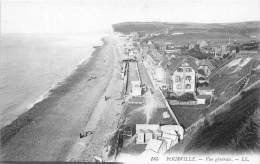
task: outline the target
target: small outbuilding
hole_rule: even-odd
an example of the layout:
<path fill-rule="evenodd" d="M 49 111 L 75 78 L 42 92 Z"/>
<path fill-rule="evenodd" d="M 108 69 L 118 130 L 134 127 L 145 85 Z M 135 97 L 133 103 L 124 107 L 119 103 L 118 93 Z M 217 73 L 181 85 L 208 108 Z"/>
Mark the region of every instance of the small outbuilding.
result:
<path fill-rule="evenodd" d="M 136 136 L 137 134 L 136 144 L 146 144 L 152 139 L 154 134 L 158 134 L 158 132 L 160 129 L 159 125 L 157 124 L 136 124 Z"/>
<path fill-rule="evenodd" d="M 167 146 L 166 142 L 162 140 L 152 139 L 148 142 L 148 143 L 146 147 L 146 150 L 151 150 L 156 153 L 161 154 L 165 153 L 167 150 Z"/>
<path fill-rule="evenodd" d="M 204 86 L 202 87 L 197 88 L 197 91 L 199 95 L 206 95 L 213 96 L 214 94 L 214 89 L 213 89 L 209 87 Z"/>
<path fill-rule="evenodd" d="M 139 81 L 133 81 L 131 82 L 132 90 L 131 95 L 134 96 L 141 96 L 141 82 Z"/>

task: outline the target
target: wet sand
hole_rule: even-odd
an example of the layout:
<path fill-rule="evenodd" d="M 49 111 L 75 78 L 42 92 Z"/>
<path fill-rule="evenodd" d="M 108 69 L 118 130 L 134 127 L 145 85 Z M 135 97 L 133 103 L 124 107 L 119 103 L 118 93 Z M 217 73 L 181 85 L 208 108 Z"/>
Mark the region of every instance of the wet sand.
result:
<path fill-rule="evenodd" d="M 112 88 L 120 78 L 114 78 L 114 82 L 111 84 L 111 80 L 115 74 L 114 72 L 115 68 L 121 69 L 118 62 L 119 59 L 115 56 L 117 52 L 114 50 L 116 46 L 115 39 L 110 38 L 106 38 L 104 46 L 96 50 L 93 54 L 88 63 L 83 63 L 76 71 L 76 72 L 66 79 L 64 84 L 53 90 L 48 98 L 40 102 L 27 112 L 22 115 L 10 125 L 2 129 L 1 130 L 1 160 L 8 161 L 10 160 L 15 161 L 64 161 L 71 152 L 71 148 L 78 142 L 79 133 L 87 127 L 89 120 L 95 120 L 97 116 L 98 122 L 106 120 L 113 120 L 113 118 L 103 119 L 102 118 L 107 118 L 103 110 L 102 100 L 104 99 L 104 94 L 109 86 L 111 93 L 115 91 Z M 96 79 L 89 80 L 90 75 L 96 75 Z M 120 90 L 119 86 L 115 86 L 116 90 Z M 98 112 L 92 112 L 97 109 L 102 110 Z M 104 139 L 102 135 L 98 137 Z M 102 107 L 95 108 L 99 105 Z M 103 141 L 98 140 L 101 144 Z M 94 122 L 95 126 L 98 124 Z M 114 115 L 114 112 L 110 115 Z M 111 107 L 116 107 L 112 105 Z"/>

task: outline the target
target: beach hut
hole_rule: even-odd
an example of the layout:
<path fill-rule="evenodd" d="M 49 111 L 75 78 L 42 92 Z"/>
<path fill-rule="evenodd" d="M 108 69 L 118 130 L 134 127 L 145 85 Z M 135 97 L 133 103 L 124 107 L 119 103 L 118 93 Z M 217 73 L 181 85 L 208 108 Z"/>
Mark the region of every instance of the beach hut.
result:
<path fill-rule="evenodd" d="M 152 138 L 153 140 L 154 135 L 155 133 L 156 135 L 159 129 L 160 128 L 158 124 L 136 124 L 136 133 L 137 137 L 136 144 L 147 144 Z"/>
<path fill-rule="evenodd" d="M 136 144 L 145 144 L 145 132 L 144 131 L 140 131 L 137 133 Z"/>
<path fill-rule="evenodd" d="M 150 151 L 148 150 L 150 150 L 156 153 L 161 154 L 165 153 L 167 149 L 167 147 L 166 142 L 162 140 L 152 139 L 148 142 L 148 143 L 146 147 L 146 150 Z"/>
<path fill-rule="evenodd" d="M 175 135 L 179 136 L 179 137 L 182 141 L 184 134 L 184 128 L 183 130 L 182 126 L 178 125 L 165 125 L 161 126 L 161 129 L 164 135 L 165 134 Z"/>

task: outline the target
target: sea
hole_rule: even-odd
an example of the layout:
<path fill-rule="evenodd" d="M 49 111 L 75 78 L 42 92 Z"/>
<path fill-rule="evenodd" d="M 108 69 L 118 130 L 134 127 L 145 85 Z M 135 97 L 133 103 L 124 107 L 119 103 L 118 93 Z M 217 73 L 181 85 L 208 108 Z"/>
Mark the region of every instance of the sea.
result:
<path fill-rule="evenodd" d="M 50 90 L 54 88 L 67 77 L 73 73 L 77 66 L 89 59 L 94 50 L 93 46 L 101 46 L 103 43 L 101 38 L 110 34 L 105 31 L 100 32 L 75 34 L 25 34 L 11 33 L 1 34 L 0 39 L 0 128 L 1 128 L 9 124 L 19 116 L 31 108 L 36 103 L 42 100 L 48 96 Z"/>

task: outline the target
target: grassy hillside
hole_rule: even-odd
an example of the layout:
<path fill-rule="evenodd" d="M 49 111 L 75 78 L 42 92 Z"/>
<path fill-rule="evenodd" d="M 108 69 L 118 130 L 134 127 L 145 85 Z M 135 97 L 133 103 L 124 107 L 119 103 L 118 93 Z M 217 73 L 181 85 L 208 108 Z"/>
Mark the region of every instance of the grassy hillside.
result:
<path fill-rule="evenodd" d="M 154 32 L 162 30 L 167 28 L 168 26 L 168 24 L 161 22 L 126 22 L 122 23 L 114 24 L 113 27 L 114 31 L 119 32 L 126 34 L 128 34 L 132 32 L 143 31 L 150 33 L 150 32 Z"/>
<path fill-rule="evenodd" d="M 250 90 L 246 92 L 241 92 L 241 98 L 231 104 L 228 110 L 217 115 L 213 118 L 207 121 L 204 126 L 199 129 L 194 135 L 190 141 L 185 148 L 185 152 L 199 152 L 206 153 L 223 151 L 234 152 L 240 152 L 251 151 L 260 152 L 260 130 L 260 105 L 259 107 L 260 99 L 259 95 L 260 91 L 259 84 L 258 87 Z"/>
<path fill-rule="evenodd" d="M 241 42 L 245 42 L 250 40 L 250 38 L 246 36 L 234 33 L 235 34 L 231 34 L 227 35 L 226 32 L 210 32 L 206 31 L 194 32 L 194 30 L 186 29 L 182 29 L 180 30 L 176 30 L 176 32 L 184 32 L 184 34 L 182 35 L 164 35 L 154 36 L 150 39 L 155 42 L 162 40 L 170 41 L 173 42 L 178 45 L 184 45 L 188 43 L 189 42 L 193 43 L 197 43 L 197 41 L 206 40 L 209 44 L 214 45 L 221 45 L 229 42 L 229 36 L 231 40 L 235 40 Z"/>
<path fill-rule="evenodd" d="M 223 60 L 221 65 L 211 74 L 210 79 L 210 86 L 215 89 L 215 96 L 218 100 L 219 101 L 224 102 L 226 101 L 235 95 L 244 88 L 245 88 L 260 78 L 260 70 L 258 66 L 260 65 L 260 58 L 258 57 L 260 54 L 256 54 L 258 55 L 253 55 L 241 56 L 233 58 Z"/>
<path fill-rule="evenodd" d="M 175 44 L 180 45 L 186 45 L 190 42 L 191 43 L 196 43 L 205 40 L 211 45 L 216 46 L 220 46 L 229 42 L 229 38 L 232 42 L 235 41 L 241 43 L 248 42 L 252 40 L 256 40 L 260 38 L 260 22 L 256 21 L 257 22 L 246 22 L 238 23 L 218 24 L 216 23 L 212 24 L 190 23 L 176 23 L 154 22 L 128 22 L 115 24 L 113 25 L 114 31 L 119 32 L 126 34 L 133 32 L 138 32 L 143 31 L 147 33 L 155 33 L 158 35 L 148 38 L 155 43 L 159 43 L 163 40 L 164 41 L 169 41 Z M 177 33 L 182 35 L 174 35 Z"/>
<path fill-rule="evenodd" d="M 260 22 L 258 21 L 254 21 L 250 22 L 230 23 L 214 23 L 210 24 L 196 23 L 178 23 L 156 22 L 126 22 L 115 24 L 114 23 L 113 27 L 116 32 L 119 32 L 127 34 L 131 32 L 142 31 L 144 31 L 148 33 L 153 32 L 158 32 L 167 29 L 169 29 L 170 33 L 176 32 L 180 32 L 181 31 L 185 33 L 187 32 L 191 33 L 192 32 L 202 33 L 206 32 L 215 33 L 224 33 L 237 34 L 248 37 L 249 36 L 254 35 L 258 35 L 260 30 Z"/>

